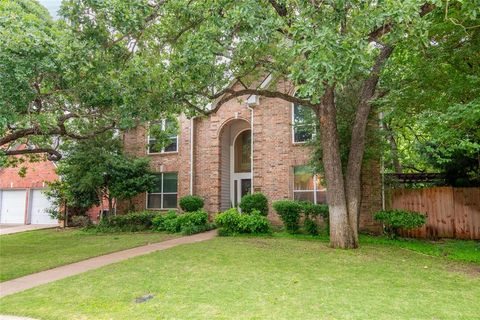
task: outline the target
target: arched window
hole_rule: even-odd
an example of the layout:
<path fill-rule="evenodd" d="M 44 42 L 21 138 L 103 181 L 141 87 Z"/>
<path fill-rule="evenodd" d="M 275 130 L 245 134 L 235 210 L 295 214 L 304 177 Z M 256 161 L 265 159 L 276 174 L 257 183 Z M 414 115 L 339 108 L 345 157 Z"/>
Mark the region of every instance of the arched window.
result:
<path fill-rule="evenodd" d="M 237 137 L 234 143 L 234 172 L 237 173 L 247 172 L 251 172 L 251 130 L 247 130 L 240 133 Z"/>

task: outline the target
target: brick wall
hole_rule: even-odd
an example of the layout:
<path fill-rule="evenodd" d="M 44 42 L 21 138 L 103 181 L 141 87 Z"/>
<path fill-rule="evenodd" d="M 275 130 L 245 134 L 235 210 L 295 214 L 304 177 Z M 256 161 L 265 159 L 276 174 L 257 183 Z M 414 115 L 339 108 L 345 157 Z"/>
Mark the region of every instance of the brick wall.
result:
<path fill-rule="evenodd" d="M 52 161 L 43 160 L 45 161 L 33 162 L 26 162 L 15 167 L 0 168 L 0 189 L 21 188 L 41 188 L 45 187 L 45 182 L 49 182 L 57 180 L 58 176 L 55 172 L 55 167 Z M 23 178 L 19 174 L 21 167 L 27 167 L 26 174 Z"/>
<path fill-rule="evenodd" d="M 310 162 L 311 148 L 301 144 L 294 144 L 292 137 L 292 104 L 279 99 L 260 98 L 260 105 L 253 107 L 253 184 L 254 190 L 263 192 L 269 200 L 270 208 L 269 218 L 274 222 L 279 222 L 278 217 L 271 208 L 272 201 L 293 198 L 293 166 L 306 165 Z M 194 178 L 193 193 L 205 198 L 205 209 L 212 214 L 218 212 L 221 206 L 222 152 L 229 152 L 221 148 L 221 136 L 233 122 L 243 121 L 250 126 L 251 120 L 251 112 L 246 106 L 246 96 L 225 103 L 214 115 L 194 119 Z M 180 116 L 179 153 L 159 155 L 148 155 L 146 151 L 147 131 L 145 126 L 140 126 L 124 135 L 125 150 L 128 154 L 151 157 L 151 167 L 158 172 L 177 171 L 179 180 L 179 197 L 189 194 L 190 184 L 190 120 Z M 376 226 L 371 218 L 371 213 L 379 209 L 381 204 L 379 163 L 374 161 L 366 165 L 362 176 L 363 192 L 360 221 L 363 229 L 375 230 Z M 144 210 L 146 206 L 146 195 L 142 194 L 134 198 L 135 210 Z M 117 207 L 120 212 L 126 212 L 128 205 L 120 202 Z M 284 90 L 293 90 L 286 84 L 282 84 Z"/>

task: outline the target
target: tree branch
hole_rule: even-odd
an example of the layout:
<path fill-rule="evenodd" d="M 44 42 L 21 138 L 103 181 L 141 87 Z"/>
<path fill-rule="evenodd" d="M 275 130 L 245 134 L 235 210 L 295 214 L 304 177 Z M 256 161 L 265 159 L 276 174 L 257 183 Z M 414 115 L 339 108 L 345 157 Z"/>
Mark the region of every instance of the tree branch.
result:
<path fill-rule="evenodd" d="M 394 22 L 389 22 L 385 23 L 380 27 L 371 32 L 368 37 L 368 41 L 370 42 L 377 41 L 384 35 L 390 32 L 394 26 Z M 434 10 L 436 7 L 434 4 L 426 3 L 422 5 L 422 6 L 419 13 L 420 17 L 422 17 Z"/>
<path fill-rule="evenodd" d="M 62 155 L 58 151 L 51 148 L 34 148 L 36 149 L 32 149 L 12 150 L 2 151 L 5 155 L 9 156 L 20 155 L 30 154 L 47 153 L 47 159 L 51 161 L 57 161 L 61 159 Z"/>

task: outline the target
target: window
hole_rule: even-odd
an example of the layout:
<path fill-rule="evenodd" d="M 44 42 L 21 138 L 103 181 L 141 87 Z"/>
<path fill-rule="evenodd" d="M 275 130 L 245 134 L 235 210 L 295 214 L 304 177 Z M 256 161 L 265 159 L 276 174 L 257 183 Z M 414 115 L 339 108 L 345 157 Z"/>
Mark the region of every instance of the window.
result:
<path fill-rule="evenodd" d="M 163 147 L 156 145 L 156 138 L 154 137 L 148 136 L 148 153 L 151 154 L 159 153 L 178 152 L 178 134 L 173 134 L 175 135 L 170 135 L 166 138 L 170 141 L 170 143 L 166 143 Z M 151 126 L 158 125 L 161 131 L 171 132 L 175 132 L 176 129 L 175 124 L 172 120 L 164 119 L 163 120 L 156 122 L 151 123 Z"/>
<path fill-rule="evenodd" d="M 177 207 L 177 199 L 178 193 L 177 189 L 178 177 L 178 173 L 174 172 L 167 173 L 163 173 L 157 174 L 157 180 L 155 188 L 152 192 L 147 194 L 147 209 L 172 209 Z"/>
<path fill-rule="evenodd" d="M 322 203 L 326 203 L 326 188 L 321 185 L 321 180 L 319 176 L 313 173 L 312 168 L 308 166 L 294 166 L 294 200 L 304 201 L 308 201 L 317 204 Z"/>
<path fill-rule="evenodd" d="M 251 172 L 251 130 L 245 130 L 239 134 L 235 140 L 234 147 L 234 173 Z"/>
<path fill-rule="evenodd" d="M 300 143 L 307 142 L 311 140 L 315 137 L 316 129 L 316 116 L 314 111 L 309 107 L 305 107 L 300 105 L 294 104 L 292 112 L 293 140 L 294 143 Z"/>

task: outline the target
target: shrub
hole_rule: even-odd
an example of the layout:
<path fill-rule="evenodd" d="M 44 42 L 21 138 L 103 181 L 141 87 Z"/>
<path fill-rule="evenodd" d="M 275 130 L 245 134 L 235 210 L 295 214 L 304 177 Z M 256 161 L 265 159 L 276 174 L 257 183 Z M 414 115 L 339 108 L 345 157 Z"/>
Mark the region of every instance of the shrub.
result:
<path fill-rule="evenodd" d="M 303 207 L 299 202 L 291 200 L 280 200 L 273 203 L 273 207 L 279 215 L 284 225 L 287 232 L 292 233 L 297 233 L 299 228 L 299 223 L 300 217 Z"/>
<path fill-rule="evenodd" d="M 316 222 L 310 218 L 308 217 L 306 217 L 304 221 L 304 228 L 307 233 L 313 235 L 318 235 L 318 226 Z"/>
<path fill-rule="evenodd" d="M 254 210 L 249 214 L 240 214 L 236 208 L 232 208 L 217 215 L 215 219 L 215 223 L 220 227 L 219 231 L 219 235 L 224 236 L 228 235 L 241 234 L 255 234 L 266 233 L 270 232 L 270 223 L 266 217 L 261 215 L 258 210 Z"/>
<path fill-rule="evenodd" d="M 120 231 L 125 232 L 131 232 L 142 231 L 151 229 L 153 220 L 158 214 L 154 212 L 144 211 L 142 212 L 130 213 L 123 215 L 110 216 L 110 217 L 101 220 L 98 227 L 99 231 L 111 231 L 116 232 Z"/>
<path fill-rule="evenodd" d="M 159 231 L 166 231 L 172 233 L 176 233 L 181 232 L 187 235 L 201 232 L 209 230 L 213 228 L 214 226 L 208 222 L 208 213 L 201 211 L 190 212 L 183 214 L 177 214 L 173 211 L 169 211 L 166 215 L 159 216 L 155 218 L 153 222 L 154 230 Z"/>
<path fill-rule="evenodd" d="M 81 227 L 84 228 L 90 226 L 92 223 L 89 217 L 88 216 L 80 215 L 76 215 L 71 217 L 71 222 L 70 220 L 69 226 L 77 227 Z"/>
<path fill-rule="evenodd" d="M 163 223 L 164 227 L 164 230 L 170 233 L 176 233 L 180 232 L 181 228 L 180 222 L 178 218 L 178 216 L 174 211 L 170 211 L 165 215 Z"/>
<path fill-rule="evenodd" d="M 305 217 L 305 220 L 304 227 L 308 233 L 312 233 L 307 230 L 307 225 L 305 224 L 310 224 L 310 222 L 305 222 L 310 218 L 315 218 L 319 216 L 321 216 L 322 217 L 325 224 L 325 228 L 328 235 L 329 231 L 329 210 L 328 205 L 324 204 L 312 204 L 314 203 L 303 201 L 305 202 L 301 202 L 301 204 L 303 208 L 302 210 Z M 314 222 L 316 221 L 311 220 Z"/>
<path fill-rule="evenodd" d="M 383 223 L 385 232 L 390 238 L 394 238 L 398 237 L 400 228 L 406 230 L 418 228 L 422 226 L 426 223 L 426 217 L 420 213 L 403 210 L 386 210 L 377 212 L 374 216 L 374 219 Z"/>
<path fill-rule="evenodd" d="M 248 194 L 242 197 L 241 201 L 239 205 L 239 206 L 244 213 L 250 213 L 254 210 L 258 211 L 260 215 L 267 216 L 268 214 L 268 201 L 266 197 L 263 193 L 255 193 L 251 194 Z"/>
<path fill-rule="evenodd" d="M 180 199 L 179 201 L 179 205 L 182 210 L 186 212 L 191 212 L 198 211 L 202 209 L 204 205 L 204 201 L 201 197 L 197 196 L 189 195 L 190 196 L 185 196 Z"/>

